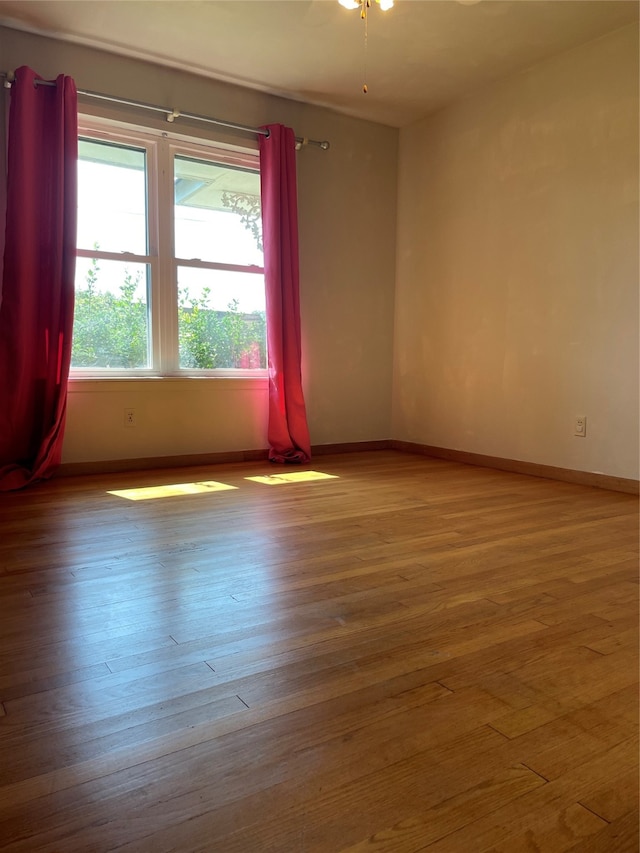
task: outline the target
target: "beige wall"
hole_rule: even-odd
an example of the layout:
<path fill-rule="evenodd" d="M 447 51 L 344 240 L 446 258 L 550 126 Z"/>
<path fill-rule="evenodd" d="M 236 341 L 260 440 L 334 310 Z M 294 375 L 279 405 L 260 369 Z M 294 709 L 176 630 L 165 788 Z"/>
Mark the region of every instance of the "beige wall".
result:
<path fill-rule="evenodd" d="M 392 435 L 396 439 L 623 477 L 638 478 L 638 35 L 634 25 L 496 84 L 401 132 L 399 182 L 394 381 Z M 574 438 L 574 420 L 577 415 L 587 415 L 587 438 Z"/>
<path fill-rule="evenodd" d="M 63 72 L 74 77 L 77 87 L 255 126 L 276 121 L 293 127 L 298 135 L 331 142 L 330 151 L 309 148 L 298 153 L 301 297 L 304 382 L 312 444 L 388 439 L 390 432 L 390 412 L 395 254 L 397 131 L 302 104 L 74 45 L 0 28 L 1 71 L 27 64 L 46 78 Z M 75 382 L 71 385 L 63 462 L 78 462 L 266 448 L 266 380 L 171 380 L 114 382 Z M 124 428 L 124 410 L 135 407 L 138 426 Z M 226 137 L 226 141 L 251 144 L 251 137 Z M 126 111 L 117 115 L 135 122 L 137 114 Z M 176 122 L 176 131 L 187 126 Z"/>

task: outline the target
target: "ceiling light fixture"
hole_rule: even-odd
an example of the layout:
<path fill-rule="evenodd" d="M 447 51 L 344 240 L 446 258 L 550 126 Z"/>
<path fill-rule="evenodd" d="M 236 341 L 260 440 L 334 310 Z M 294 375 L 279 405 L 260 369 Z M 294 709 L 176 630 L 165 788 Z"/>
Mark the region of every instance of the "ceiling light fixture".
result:
<path fill-rule="evenodd" d="M 365 81 L 362 88 L 363 93 L 367 94 L 368 90 L 366 79 L 366 63 L 368 36 L 368 10 L 371 8 L 372 0 L 338 0 L 341 6 L 349 10 L 360 9 L 360 17 L 365 23 L 365 48 L 364 75 Z M 394 4 L 394 0 L 375 0 L 382 11 L 386 11 L 392 8 Z"/>
<path fill-rule="evenodd" d="M 360 8 L 360 17 L 364 20 L 366 20 L 368 9 L 371 8 L 371 0 L 337 0 L 344 8 L 351 10 Z M 394 3 L 393 0 L 376 0 L 382 11 L 386 11 L 393 7 Z"/>

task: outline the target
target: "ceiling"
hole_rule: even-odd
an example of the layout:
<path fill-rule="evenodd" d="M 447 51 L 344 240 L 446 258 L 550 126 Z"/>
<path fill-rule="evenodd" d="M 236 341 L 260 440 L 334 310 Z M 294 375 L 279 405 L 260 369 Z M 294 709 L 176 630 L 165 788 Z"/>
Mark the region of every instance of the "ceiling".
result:
<path fill-rule="evenodd" d="M 638 20 L 638 0 L 396 0 L 395 8 L 385 13 L 374 3 L 369 13 L 366 57 L 368 93 L 363 95 L 366 33 L 358 12 L 345 9 L 332 0 L 125 0 L 0 0 L 0 24 L 47 35 L 129 56 L 133 56 L 267 92 L 333 108 L 345 113 L 400 128 L 492 81 Z"/>

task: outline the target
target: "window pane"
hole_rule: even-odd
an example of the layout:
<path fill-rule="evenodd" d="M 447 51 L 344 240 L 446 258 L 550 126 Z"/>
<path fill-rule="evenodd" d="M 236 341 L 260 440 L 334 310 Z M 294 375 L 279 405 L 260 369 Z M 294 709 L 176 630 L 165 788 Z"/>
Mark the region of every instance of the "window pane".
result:
<path fill-rule="evenodd" d="M 89 250 L 94 249 L 111 252 L 127 252 L 140 255 L 147 255 L 146 172 L 146 152 L 142 149 L 96 141 L 79 139 L 78 179 L 78 248 Z"/>
<path fill-rule="evenodd" d="M 144 368 L 149 366 L 148 282 L 150 277 L 149 265 L 100 259 L 77 258 L 76 263 L 74 328 L 71 366 L 77 368 L 110 368 L 115 369 Z"/>
<path fill-rule="evenodd" d="M 238 273 L 178 267 L 178 314 L 180 357 L 180 367 L 190 369 L 236 368 L 246 369 L 266 368 L 266 329 L 264 279 L 262 274 Z"/>
<path fill-rule="evenodd" d="M 260 173 L 205 161 L 176 156 L 174 164 L 175 232 L 175 253 L 177 258 L 219 262 L 231 264 L 263 266 L 261 210 L 260 203 Z"/>

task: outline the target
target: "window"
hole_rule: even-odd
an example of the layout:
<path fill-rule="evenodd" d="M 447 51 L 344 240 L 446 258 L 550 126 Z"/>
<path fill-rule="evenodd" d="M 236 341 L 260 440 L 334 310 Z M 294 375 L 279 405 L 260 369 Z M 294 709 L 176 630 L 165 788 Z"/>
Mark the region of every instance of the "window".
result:
<path fill-rule="evenodd" d="M 139 132 L 122 132 L 81 125 L 79 144 L 76 302 L 72 356 L 72 376 L 167 375 L 264 375 L 266 364 L 266 329 L 258 155 Z"/>

